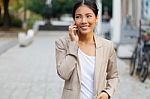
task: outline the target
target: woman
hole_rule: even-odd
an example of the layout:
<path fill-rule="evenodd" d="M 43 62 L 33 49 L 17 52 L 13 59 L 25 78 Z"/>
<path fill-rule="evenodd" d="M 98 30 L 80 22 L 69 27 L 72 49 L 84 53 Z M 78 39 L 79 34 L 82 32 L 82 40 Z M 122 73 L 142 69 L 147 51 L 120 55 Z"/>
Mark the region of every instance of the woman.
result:
<path fill-rule="evenodd" d="M 75 5 L 73 9 L 73 13 L 72 13 L 74 21 L 74 24 L 70 25 L 69 28 L 69 35 L 66 37 L 61 38 L 56 41 L 56 56 L 57 72 L 60 77 L 65 80 L 65 82 L 63 90 L 62 99 L 108 99 L 113 96 L 111 95 L 113 94 L 115 89 L 118 82 L 118 75 L 116 63 L 116 56 L 115 51 L 113 47 L 112 42 L 97 36 L 95 34 L 93 31 L 96 25 L 98 18 L 98 10 L 96 4 L 89 1 L 82 1 L 84 2 L 78 1 Z"/>

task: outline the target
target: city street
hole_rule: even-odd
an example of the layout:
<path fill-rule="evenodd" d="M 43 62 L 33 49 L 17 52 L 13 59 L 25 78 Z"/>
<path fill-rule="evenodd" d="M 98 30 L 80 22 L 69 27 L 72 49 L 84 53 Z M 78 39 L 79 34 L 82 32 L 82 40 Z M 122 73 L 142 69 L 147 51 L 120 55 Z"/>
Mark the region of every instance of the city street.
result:
<path fill-rule="evenodd" d="M 60 99 L 62 91 L 63 84 L 63 80 L 61 80 L 58 76 L 56 71 L 55 56 L 55 40 L 62 36 L 66 35 L 65 31 L 41 31 L 37 33 L 36 34 L 33 41 L 29 46 L 25 47 L 20 47 L 18 43 L 16 45 L 12 47 L 4 53 L 0 55 L 0 99 Z M 130 77 L 128 71 L 129 68 L 128 61 L 121 59 L 118 58 L 118 67 L 120 82 L 113 98 L 114 99 L 149 99 L 150 95 L 150 79 L 147 79 L 145 83 L 141 83 L 137 77 L 136 76 Z M 1 51 L 1 46 L 0 49 Z"/>

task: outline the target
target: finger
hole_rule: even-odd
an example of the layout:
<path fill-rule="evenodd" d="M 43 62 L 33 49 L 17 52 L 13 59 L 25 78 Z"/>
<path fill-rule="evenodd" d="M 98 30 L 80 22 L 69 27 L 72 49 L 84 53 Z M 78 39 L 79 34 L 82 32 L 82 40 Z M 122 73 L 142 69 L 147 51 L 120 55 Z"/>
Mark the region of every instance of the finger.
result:
<path fill-rule="evenodd" d="M 70 27 L 77 27 L 75 23 L 74 23 L 69 26 Z"/>
<path fill-rule="evenodd" d="M 75 27 L 69 27 L 69 33 L 72 34 L 76 32 L 76 30 L 79 30 Z"/>
<path fill-rule="evenodd" d="M 97 96 L 96 99 L 101 99 L 102 95 L 101 94 Z"/>
<path fill-rule="evenodd" d="M 77 28 L 77 26 L 69 26 L 69 31 L 75 28 L 76 30 Z"/>
<path fill-rule="evenodd" d="M 74 31 L 79 30 L 76 28 L 71 29 Z"/>

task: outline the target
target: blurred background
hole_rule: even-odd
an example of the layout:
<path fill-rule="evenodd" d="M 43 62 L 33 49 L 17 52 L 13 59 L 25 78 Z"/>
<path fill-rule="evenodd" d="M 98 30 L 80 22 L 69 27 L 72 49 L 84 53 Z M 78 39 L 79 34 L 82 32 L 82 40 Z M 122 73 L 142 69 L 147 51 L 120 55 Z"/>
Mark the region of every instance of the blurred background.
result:
<path fill-rule="evenodd" d="M 60 99 L 61 94 L 64 81 L 63 81 L 57 76 L 55 60 L 55 40 L 62 36 L 67 35 L 68 26 L 73 23 L 72 12 L 72 8 L 77 0 L 0 0 L 0 99 Z M 116 50 L 118 63 L 118 69 L 120 78 L 120 82 L 117 90 L 113 98 L 116 99 L 149 99 L 150 95 L 150 78 L 149 74 L 150 68 L 150 0 L 91 0 L 97 3 L 99 10 L 99 16 L 100 18 L 95 29 L 96 34 L 105 38 L 113 41 Z M 140 74 L 137 74 L 137 67 L 143 68 L 145 69 L 140 69 Z"/>

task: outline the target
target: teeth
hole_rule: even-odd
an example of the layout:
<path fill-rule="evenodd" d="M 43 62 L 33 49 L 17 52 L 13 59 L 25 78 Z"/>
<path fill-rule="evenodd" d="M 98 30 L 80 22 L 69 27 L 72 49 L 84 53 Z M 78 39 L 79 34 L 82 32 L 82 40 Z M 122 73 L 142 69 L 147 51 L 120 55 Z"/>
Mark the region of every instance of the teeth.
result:
<path fill-rule="evenodd" d="M 88 26 L 84 26 L 82 27 L 86 27 Z"/>
<path fill-rule="evenodd" d="M 88 27 L 86 26 L 81 26 L 84 27 Z"/>
<path fill-rule="evenodd" d="M 87 29 L 89 27 L 82 27 L 83 30 Z"/>

